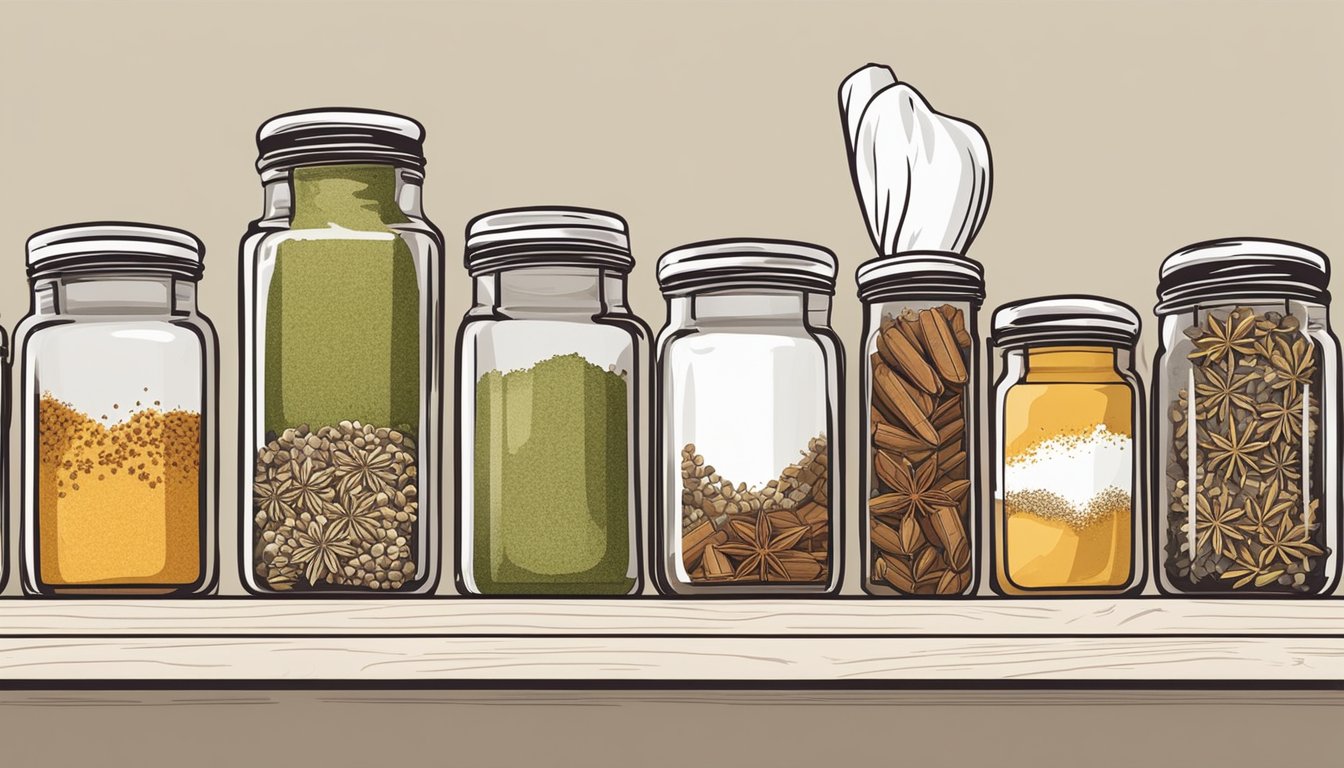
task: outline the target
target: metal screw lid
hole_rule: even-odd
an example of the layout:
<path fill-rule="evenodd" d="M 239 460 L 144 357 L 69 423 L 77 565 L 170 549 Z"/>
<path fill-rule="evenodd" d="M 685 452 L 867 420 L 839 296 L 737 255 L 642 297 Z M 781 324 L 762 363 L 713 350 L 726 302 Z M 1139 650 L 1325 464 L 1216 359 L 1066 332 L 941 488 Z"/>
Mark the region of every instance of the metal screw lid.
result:
<path fill-rule="evenodd" d="M 269 181 L 295 167 L 317 165 L 370 163 L 387 164 L 422 171 L 425 165 L 423 149 L 424 127 L 412 118 L 393 113 L 359 108 L 321 108 L 286 113 L 267 120 L 258 130 L 256 139 L 259 152 L 257 168 L 264 181 Z"/>
<path fill-rule="evenodd" d="M 166 272 L 198 281 L 203 273 L 204 244 L 196 236 L 184 230 L 151 224 L 128 222 L 90 222 L 60 226 L 35 233 L 27 241 L 27 271 L 30 279 L 79 272 L 102 271 L 141 271 Z"/>
<path fill-rule="evenodd" d="M 1258 299 L 1271 300 L 1296 299 L 1328 304 L 1329 262 L 1324 253 L 1311 247 L 1289 241 L 1263 238 L 1230 238 L 1201 242 L 1182 248 L 1166 258 L 1161 267 L 1157 292 L 1159 300 L 1156 311 L 1160 313 L 1184 310 L 1203 303 L 1243 303 Z"/>
<path fill-rule="evenodd" d="M 465 266 L 472 276 L 523 266 L 575 266 L 608 268 L 627 274 L 633 268 L 634 260 L 630 251 L 627 222 L 612 212 L 575 207 L 548 206 L 505 209 L 479 215 L 469 222 L 466 232 Z"/>
<path fill-rule="evenodd" d="M 977 308 L 985 299 L 984 267 L 978 262 L 954 252 L 926 251 L 922 252 L 909 252 L 894 256 L 884 256 L 869 260 L 860 266 L 856 273 L 859 298 L 866 302 L 897 298 L 968 301 Z"/>
<path fill-rule="evenodd" d="M 769 239 L 724 239 L 693 243 L 670 250 L 660 258 L 657 268 L 657 278 L 664 295 L 681 295 L 699 291 L 746 287 L 779 287 L 834 294 L 837 260 L 832 252 L 820 246 L 796 241 Z"/>
<path fill-rule="evenodd" d="M 1120 302 L 1101 297 L 1084 295 L 1067 295 L 1038 298 L 1005 304 L 995 311 L 992 318 L 992 342 L 998 346 L 1007 347 L 1048 344 L 1093 343 L 1130 346 L 1136 343 L 1141 327 L 1140 318 L 1134 309 Z"/>

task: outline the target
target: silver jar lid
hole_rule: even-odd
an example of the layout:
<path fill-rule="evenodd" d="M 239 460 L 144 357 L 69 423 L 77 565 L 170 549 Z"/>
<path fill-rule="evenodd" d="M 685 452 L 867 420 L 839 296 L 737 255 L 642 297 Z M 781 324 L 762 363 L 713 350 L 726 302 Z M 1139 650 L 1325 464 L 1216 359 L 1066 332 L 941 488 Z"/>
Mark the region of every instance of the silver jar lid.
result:
<path fill-rule="evenodd" d="M 903 253 L 898 255 L 874 258 L 860 265 L 856 274 L 859 298 L 863 301 L 880 301 L 894 298 L 967 301 L 978 307 L 985 298 L 984 269 L 979 262 L 953 252 L 928 251 Z"/>
<path fill-rule="evenodd" d="M 568 206 L 548 206 L 505 209 L 482 214 L 472 219 L 466 229 L 465 266 L 472 276 L 518 267 L 535 266 L 574 266 L 608 268 L 627 274 L 635 264 L 630 251 L 627 222 L 612 212 Z"/>
<path fill-rule="evenodd" d="M 420 123 L 406 116 L 375 110 L 355 108 L 320 108 L 282 114 L 267 120 L 258 130 L 256 140 L 259 152 L 257 168 L 264 181 L 269 181 L 286 171 L 301 166 L 368 163 L 382 163 L 423 171 L 425 160 L 423 151 L 424 129 Z"/>
<path fill-rule="evenodd" d="M 1157 312 L 1179 311 L 1205 303 L 1242 303 L 1256 299 L 1274 300 L 1295 299 L 1328 304 L 1329 263 L 1325 254 L 1311 247 L 1289 241 L 1263 238 L 1228 238 L 1197 243 L 1178 250 L 1165 259 L 1160 269 Z"/>
<path fill-rule="evenodd" d="M 837 260 L 832 252 L 820 246 L 796 241 L 765 239 L 725 239 L 688 244 L 669 251 L 660 258 L 657 268 L 657 279 L 664 295 L 682 295 L 699 291 L 757 287 L 777 287 L 834 294 L 837 266 Z"/>
<path fill-rule="evenodd" d="M 1101 297 L 1082 295 L 1067 295 L 1031 299 L 1005 304 L 995 311 L 992 318 L 992 340 L 995 345 L 1005 347 L 1058 344 L 1085 343 L 1131 346 L 1136 343 L 1141 327 L 1140 318 L 1134 309 L 1123 303 Z"/>
<path fill-rule="evenodd" d="M 87 222 L 56 227 L 35 233 L 27 241 L 27 271 L 30 279 L 82 272 L 103 271 L 140 271 L 165 272 L 196 280 L 203 274 L 204 245 L 196 236 L 187 231 L 158 225 L 128 222 Z"/>

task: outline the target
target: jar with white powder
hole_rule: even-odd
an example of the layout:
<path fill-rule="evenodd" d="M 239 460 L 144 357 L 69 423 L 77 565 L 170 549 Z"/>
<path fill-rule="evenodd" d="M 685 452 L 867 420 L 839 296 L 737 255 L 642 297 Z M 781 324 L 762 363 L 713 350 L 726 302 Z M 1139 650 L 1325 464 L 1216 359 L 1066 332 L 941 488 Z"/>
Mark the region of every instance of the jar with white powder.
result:
<path fill-rule="evenodd" d="M 992 526 L 993 588 L 1003 595 L 1126 594 L 1140 589 L 1144 580 L 1143 539 L 1142 388 L 1134 368 L 1134 349 L 1141 325 L 1136 311 L 1120 303 L 1092 296 L 1060 296 L 1006 304 L 994 313 L 992 343 L 999 352 L 999 374 L 991 403 L 994 457 Z"/>

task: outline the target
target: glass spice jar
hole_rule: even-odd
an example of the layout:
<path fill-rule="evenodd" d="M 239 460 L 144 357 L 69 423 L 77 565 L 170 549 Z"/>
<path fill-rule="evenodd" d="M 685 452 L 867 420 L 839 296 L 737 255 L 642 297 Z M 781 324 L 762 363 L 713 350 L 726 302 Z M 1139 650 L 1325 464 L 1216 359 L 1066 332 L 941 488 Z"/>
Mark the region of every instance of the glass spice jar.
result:
<path fill-rule="evenodd" d="M 819 246 L 780 240 L 725 240 L 690 244 L 666 253 L 658 264 L 658 279 L 668 304 L 668 322 L 658 337 L 657 492 L 653 545 L 654 573 L 660 592 L 673 595 L 822 594 L 837 590 L 841 564 L 843 473 L 839 452 L 842 412 L 840 343 L 828 325 L 836 271 L 835 256 Z"/>
<path fill-rule="evenodd" d="M 180 230 L 144 224 L 88 222 L 33 234 L 26 244 L 32 308 L 16 331 L 16 352 L 21 367 L 23 588 L 25 593 L 48 596 L 183 596 L 210 593 L 217 584 L 217 339 L 211 323 L 197 308 L 197 284 L 203 274 L 203 246 L 195 236 Z"/>
<path fill-rule="evenodd" d="M 642 505 L 640 415 L 648 400 L 642 375 L 650 331 L 627 307 L 627 277 L 633 266 L 626 222 L 614 214 L 577 207 L 503 209 L 476 217 L 467 226 L 465 263 L 474 285 L 473 305 L 460 326 L 457 353 L 457 588 L 465 595 L 508 596 L 616 596 L 638 593 L 642 587 L 639 522 Z"/>
<path fill-rule="evenodd" d="M 976 315 L 986 293 L 981 264 L 951 252 L 914 252 L 867 261 L 857 271 L 858 292 L 864 306 L 862 442 L 860 453 L 860 498 L 866 500 L 860 531 L 864 567 L 863 590 L 872 595 L 965 596 L 976 590 L 980 501 L 978 483 L 978 395 L 980 388 Z"/>
<path fill-rule="evenodd" d="M 268 120 L 257 133 L 265 213 L 251 225 L 241 245 L 241 428 L 242 570 L 246 589 L 256 594 L 423 594 L 433 590 L 438 576 L 438 460 L 442 378 L 441 343 L 442 235 L 422 214 L 423 128 L 411 118 L 371 110 L 329 109 L 291 113 Z"/>
<path fill-rule="evenodd" d="M 1134 350 L 1141 327 L 1137 312 L 1122 303 L 1091 296 L 1062 296 L 1023 301 L 1001 306 L 992 317 L 992 343 L 1001 353 L 1001 371 L 991 400 L 994 455 L 992 530 L 995 591 L 1005 595 L 1127 594 L 1142 588 L 1144 575 L 1143 542 L 1142 388 L 1134 366 Z"/>
<path fill-rule="evenodd" d="M 1156 446 L 1154 452 L 1155 547 L 1159 553 L 1158 588 L 1166 594 L 1253 596 L 1321 595 L 1332 591 L 1338 580 L 1340 352 L 1328 320 L 1329 260 L 1318 250 L 1286 241 L 1248 238 L 1218 240 L 1191 245 L 1169 256 L 1161 266 L 1157 310 L 1161 324 L 1153 387 Z"/>

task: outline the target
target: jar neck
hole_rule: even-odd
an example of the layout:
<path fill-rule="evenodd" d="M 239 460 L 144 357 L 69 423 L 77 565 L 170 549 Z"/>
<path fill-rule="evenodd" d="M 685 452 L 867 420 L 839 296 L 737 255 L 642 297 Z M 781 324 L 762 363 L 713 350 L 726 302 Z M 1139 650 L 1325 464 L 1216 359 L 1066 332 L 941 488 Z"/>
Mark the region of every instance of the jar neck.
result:
<path fill-rule="evenodd" d="M 290 227 L 307 229 L 337 227 L 352 229 L 382 229 L 389 225 L 406 223 L 411 219 L 422 218 L 422 176 L 416 172 L 391 165 L 367 164 L 298 167 L 264 184 L 263 221 L 287 221 Z"/>
<path fill-rule="evenodd" d="M 673 324 L 682 326 L 745 325 L 810 325 L 816 327 L 829 326 L 831 301 L 829 295 L 795 290 L 769 289 L 756 289 L 687 294 L 669 297 L 669 314 Z"/>
<path fill-rule="evenodd" d="M 537 266 L 502 270 L 476 276 L 474 283 L 474 301 L 477 306 L 488 307 L 510 317 L 545 315 L 572 315 L 589 316 L 628 312 L 626 274 L 600 267 L 560 266 Z"/>
<path fill-rule="evenodd" d="M 1102 345 L 1050 345 L 1014 351 L 1023 356 L 1025 372 L 1023 380 L 1030 383 L 1040 383 L 1052 381 L 1085 382 L 1116 382 L 1123 381 L 1120 371 L 1128 365 L 1127 360 L 1122 360 L 1122 348 Z"/>
<path fill-rule="evenodd" d="M 31 292 L 32 314 L 36 316 L 103 316 L 188 315 L 197 313 L 197 283 L 172 274 L 85 273 L 84 274 L 41 278 L 33 282 Z"/>

